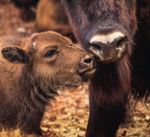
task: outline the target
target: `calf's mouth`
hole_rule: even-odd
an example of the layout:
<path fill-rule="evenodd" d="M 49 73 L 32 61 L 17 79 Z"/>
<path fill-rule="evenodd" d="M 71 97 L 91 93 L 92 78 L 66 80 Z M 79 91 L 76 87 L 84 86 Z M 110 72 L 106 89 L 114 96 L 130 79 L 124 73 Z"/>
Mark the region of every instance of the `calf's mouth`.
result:
<path fill-rule="evenodd" d="M 83 81 L 87 81 L 93 77 L 96 70 L 96 65 L 95 58 L 92 54 L 88 54 L 90 55 L 86 55 L 84 58 L 83 57 L 79 63 L 77 70 L 79 75 L 80 75 Z"/>

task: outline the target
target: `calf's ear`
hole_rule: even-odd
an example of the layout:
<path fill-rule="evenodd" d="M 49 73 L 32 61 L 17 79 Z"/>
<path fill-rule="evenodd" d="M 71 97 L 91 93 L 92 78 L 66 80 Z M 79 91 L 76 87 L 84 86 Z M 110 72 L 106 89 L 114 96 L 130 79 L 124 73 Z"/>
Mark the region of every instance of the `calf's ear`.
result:
<path fill-rule="evenodd" d="M 24 50 L 21 49 L 16 47 L 7 47 L 3 48 L 1 52 L 2 52 L 3 57 L 7 60 L 13 63 L 28 63 L 29 59 L 29 58 L 24 51 Z"/>

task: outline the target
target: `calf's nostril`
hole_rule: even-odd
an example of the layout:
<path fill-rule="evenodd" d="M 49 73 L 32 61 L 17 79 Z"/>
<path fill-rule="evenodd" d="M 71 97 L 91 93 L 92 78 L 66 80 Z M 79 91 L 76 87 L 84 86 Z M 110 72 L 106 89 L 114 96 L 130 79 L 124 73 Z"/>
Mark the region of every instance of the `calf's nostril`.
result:
<path fill-rule="evenodd" d="M 81 59 L 81 61 L 80 61 L 78 66 L 77 69 L 78 74 L 81 75 L 82 78 L 86 80 L 90 78 L 94 75 L 96 68 L 95 70 L 96 65 L 95 61 L 93 60 L 95 60 L 93 55 L 89 53 L 87 56 L 87 54 L 83 57 Z"/>
<path fill-rule="evenodd" d="M 83 64 L 88 65 L 93 65 L 94 60 L 94 56 L 92 55 L 88 55 L 84 57 L 86 58 L 83 59 Z"/>
<path fill-rule="evenodd" d="M 94 61 L 93 60 L 92 58 L 86 58 L 88 59 L 84 59 L 84 63 L 89 64 L 90 64 Z"/>

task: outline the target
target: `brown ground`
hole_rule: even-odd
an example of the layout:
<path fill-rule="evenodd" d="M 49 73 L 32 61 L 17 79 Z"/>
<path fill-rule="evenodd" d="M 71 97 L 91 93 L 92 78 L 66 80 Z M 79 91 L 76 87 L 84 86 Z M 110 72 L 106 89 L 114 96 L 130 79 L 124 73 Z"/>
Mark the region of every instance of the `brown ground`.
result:
<path fill-rule="evenodd" d="M 42 122 L 42 126 L 44 137 L 84 137 L 89 113 L 88 96 L 87 84 L 82 86 L 78 87 L 76 90 L 72 91 L 62 91 L 58 97 L 53 101 L 50 103 L 52 104 L 47 107 L 47 112 L 46 112 Z M 9 0 L 0 0 L 0 32 L 0 36 L 9 35 L 13 35 L 18 33 L 25 34 L 31 34 L 32 32 L 36 32 L 35 22 L 34 21 L 30 22 L 24 22 L 20 19 L 19 14 L 19 10 L 14 7 L 13 5 L 5 1 L 9 1 Z M 119 132 L 118 133 L 118 137 L 150 137 L 150 103 L 144 104 L 142 101 L 137 103 L 134 110 L 132 115 L 132 119 L 129 120 L 129 123 L 120 128 Z M 26 135 L 20 135 L 19 131 L 17 130 L 13 132 L 6 132 L 4 131 L 0 133 L 0 137 L 26 137 Z M 6 4 L 1 4 L 2 1 Z M 32 137 L 34 136 L 29 136 Z"/>

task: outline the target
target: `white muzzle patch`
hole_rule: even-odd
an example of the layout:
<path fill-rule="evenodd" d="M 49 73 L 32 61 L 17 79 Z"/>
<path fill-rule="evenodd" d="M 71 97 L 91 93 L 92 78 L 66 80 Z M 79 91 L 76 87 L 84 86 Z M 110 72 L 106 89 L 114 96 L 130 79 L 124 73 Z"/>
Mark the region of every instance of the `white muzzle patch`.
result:
<path fill-rule="evenodd" d="M 122 37 L 126 36 L 122 33 L 120 32 L 114 32 L 107 34 L 97 35 L 93 36 L 90 41 L 91 44 L 95 42 L 100 42 L 104 44 L 111 43 L 116 39 Z"/>

